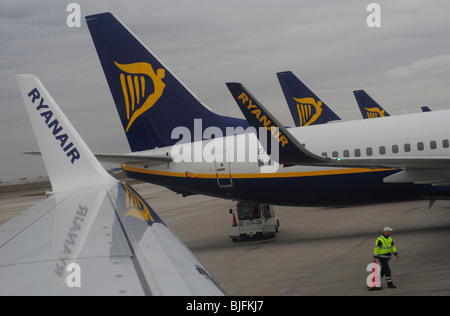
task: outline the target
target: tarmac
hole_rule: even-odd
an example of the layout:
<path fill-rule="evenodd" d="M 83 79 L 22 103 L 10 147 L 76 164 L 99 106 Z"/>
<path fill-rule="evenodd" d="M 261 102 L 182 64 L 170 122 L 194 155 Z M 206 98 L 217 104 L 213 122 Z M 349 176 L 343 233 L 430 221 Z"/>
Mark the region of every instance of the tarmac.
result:
<path fill-rule="evenodd" d="M 281 226 L 275 238 L 232 242 L 228 235 L 228 229 L 233 220 L 228 210 L 234 207 L 236 202 L 205 196 L 191 196 L 185 198 L 163 187 L 141 183 L 132 185 L 180 238 L 230 296 L 446 296 L 450 295 L 450 201 L 436 201 L 430 210 L 426 200 L 340 208 L 286 207 L 274 206 Z M 392 278 L 398 289 L 388 289 L 383 278 L 382 282 L 383 291 L 368 291 L 366 280 L 372 272 L 366 270 L 368 265 L 374 261 L 372 256 L 375 242 L 385 226 L 394 228 L 392 236 L 401 258 L 390 260 Z M 43 198 L 42 193 L 32 191 L 11 193 L 0 195 L 0 224 L 16 216 Z"/>

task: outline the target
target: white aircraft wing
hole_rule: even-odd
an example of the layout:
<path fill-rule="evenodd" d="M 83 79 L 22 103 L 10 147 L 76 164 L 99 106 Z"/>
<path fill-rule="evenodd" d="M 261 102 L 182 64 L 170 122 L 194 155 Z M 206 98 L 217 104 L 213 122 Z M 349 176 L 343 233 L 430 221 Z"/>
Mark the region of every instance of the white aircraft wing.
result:
<path fill-rule="evenodd" d="M 36 77 L 29 75 L 18 75 L 17 79 L 52 183 L 53 193 L 17 217 L 0 226 L 0 295 L 224 295 L 223 291 L 200 263 L 145 201 L 128 185 L 120 183 L 106 172 Z"/>
<path fill-rule="evenodd" d="M 450 185 L 450 164 L 450 158 L 431 157 L 427 158 L 420 157 L 414 158 L 359 158 L 355 159 L 343 158 L 324 158 L 313 153 L 308 150 L 281 124 L 277 120 L 241 83 L 227 83 L 227 86 L 250 125 L 256 129 L 262 128 L 269 136 L 265 139 L 275 138 L 275 142 L 279 145 L 278 157 L 270 157 L 281 164 L 298 165 L 316 165 L 333 167 L 354 168 L 385 169 L 394 169 L 405 170 L 405 172 L 398 173 L 386 178 L 384 182 L 409 182 L 439 185 Z M 269 153 L 267 145 L 270 141 L 261 143 Z M 432 174 L 429 170 L 433 170 Z"/>

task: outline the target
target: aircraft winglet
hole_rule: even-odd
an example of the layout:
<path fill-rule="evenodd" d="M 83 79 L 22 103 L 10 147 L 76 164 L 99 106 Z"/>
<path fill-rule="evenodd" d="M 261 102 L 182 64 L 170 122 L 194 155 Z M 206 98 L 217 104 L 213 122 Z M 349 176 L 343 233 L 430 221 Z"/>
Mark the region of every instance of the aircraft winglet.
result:
<path fill-rule="evenodd" d="M 30 75 L 16 75 L 20 89 L 45 164 L 52 186 L 54 192 L 58 192 L 71 189 L 93 185 L 119 182 L 106 172 L 48 92 L 36 76 Z"/>
<path fill-rule="evenodd" d="M 278 159 L 271 154 L 271 158 L 282 164 L 316 164 L 327 163 L 329 159 L 318 156 L 306 150 L 278 120 L 274 116 L 270 114 L 264 106 L 252 96 L 242 84 L 238 83 L 226 83 L 227 86 L 244 115 L 250 125 L 258 131 L 261 128 L 267 132 L 267 140 L 274 139 L 279 145 L 279 155 Z M 265 143 L 263 140 L 262 144 L 266 152 L 270 153 L 269 140 Z M 259 140 L 261 135 L 258 133 Z"/>

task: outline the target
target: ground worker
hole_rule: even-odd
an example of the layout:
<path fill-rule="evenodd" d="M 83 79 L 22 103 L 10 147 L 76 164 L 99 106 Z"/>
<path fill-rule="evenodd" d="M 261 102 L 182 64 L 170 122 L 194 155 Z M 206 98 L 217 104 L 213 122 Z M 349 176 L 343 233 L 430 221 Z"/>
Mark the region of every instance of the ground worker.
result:
<path fill-rule="evenodd" d="M 382 234 L 376 241 L 374 252 L 374 258 L 378 259 L 380 263 L 381 267 L 381 272 L 380 277 L 386 276 L 386 280 L 387 282 L 388 288 L 397 288 L 393 283 L 391 276 L 391 271 L 389 265 L 389 260 L 391 259 L 391 255 L 394 254 L 398 260 L 399 259 L 399 255 L 392 239 L 390 236 L 393 229 L 389 227 L 385 227 Z"/>

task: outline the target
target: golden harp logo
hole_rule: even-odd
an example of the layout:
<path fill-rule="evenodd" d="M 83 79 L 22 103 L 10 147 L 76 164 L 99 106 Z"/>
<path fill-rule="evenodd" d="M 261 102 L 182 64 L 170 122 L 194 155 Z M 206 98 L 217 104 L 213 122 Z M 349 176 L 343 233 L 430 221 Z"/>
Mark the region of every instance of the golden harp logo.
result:
<path fill-rule="evenodd" d="M 129 64 L 121 64 L 114 62 L 117 67 L 123 72 L 120 75 L 120 80 L 123 92 L 125 102 L 128 124 L 125 132 L 127 132 L 136 119 L 152 107 L 158 100 L 162 96 L 165 86 L 162 80 L 165 76 L 165 69 L 161 68 L 155 72 L 152 66 L 148 63 L 140 62 Z M 147 87 L 146 82 L 146 78 L 152 80 L 154 89 L 153 93 L 149 94 L 145 91 Z"/>
<path fill-rule="evenodd" d="M 367 107 L 363 108 L 367 111 L 366 114 L 368 118 L 385 117 L 385 110 L 383 110 L 379 108 L 373 107 L 375 108 L 365 108 Z"/>
<path fill-rule="evenodd" d="M 306 98 L 293 98 L 297 103 L 297 108 L 300 120 L 300 126 L 307 126 L 311 124 L 317 120 L 320 116 L 322 112 L 322 101 L 318 101 L 316 102 L 314 98 L 308 97 Z"/>
<path fill-rule="evenodd" d="M 131 216 L 140 220 L 144 220 L 147 222 L 155 222 L 155 221 L 150 212 L 150 211 L 144 201 L 142 201 L 141 197 L 134 192 L 127 184 L 122 183 L 122 185 L 126 191 L 126 207 L 127 211 L 125 216 Z"/>

